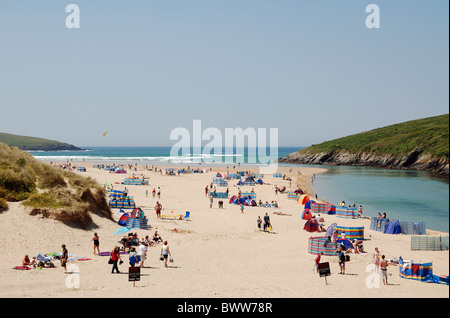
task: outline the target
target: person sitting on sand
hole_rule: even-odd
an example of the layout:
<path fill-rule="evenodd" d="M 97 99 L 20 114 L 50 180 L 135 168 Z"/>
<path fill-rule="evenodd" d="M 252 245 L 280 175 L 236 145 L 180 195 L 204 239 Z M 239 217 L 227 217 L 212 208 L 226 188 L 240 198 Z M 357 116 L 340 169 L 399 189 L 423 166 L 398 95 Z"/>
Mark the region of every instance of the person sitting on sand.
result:
<path fill-rule="evenodd" d="M 22 266 L 26 267 L 32 269 L 30 268 L 35 268 L 36 264 L 36 257 L 32 257 L 34 258 L 31 260 L 30 260 L 28 255 L 25 255 L 23 260 L 22 261 Z"/>
<path fill-rule="evenodd" d="M 157 243 L 161 242 L 163 241 L 161 237 L 156 230 L 153 236 L 153 241 Z"/>
<path fill-rule="evenodd" d="M 337 241 L 338 236 L 338 232 L 336 229 L 333 233 L 332 237 L 331 238 L 331 242 L 336 243 Z"/>

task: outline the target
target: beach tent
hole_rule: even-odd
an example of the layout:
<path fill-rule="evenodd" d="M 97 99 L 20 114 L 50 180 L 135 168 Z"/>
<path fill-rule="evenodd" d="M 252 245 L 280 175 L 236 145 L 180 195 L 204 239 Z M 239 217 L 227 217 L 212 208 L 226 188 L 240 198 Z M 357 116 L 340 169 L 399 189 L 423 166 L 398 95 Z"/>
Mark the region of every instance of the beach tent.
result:
<path fill-rule="evenodd" d="M 219 172 L 218 174 L 217 172 L 216 177 L 221 178 L 222 176 Z"/>
<path fill-rule="evenodd" d="M 320 231 L 319 227 L 318 222 L 314 221 L 310 219 L 305 224 L 303 229 L 309 232 L 320 232 Z"/>
<path fill-rule="evenodd" d="M 385 234 L 399 234 L 401 233 L 401 229 L 400 222 L 397 220 L 392 220 L 386 224 L 384 231 Z"/>
<path fill-rule="evenodd" d="M 304 194 L 300 196 L 298 200 L 298 204 L 300 204 L 305 205 L 310 199 L 308 195 Z"/>
<path fill-rule="evenodd" d="M 328 215 L 335 215 L 336 213 L 336 206 L 332 205 L 330 207 L 329 205 L 328 211 Z"/>
<path fill-rule="evenodd" d="M 237 201 L 237 197 L 238 196 L 234 195 L 230 198 L 229 203 L 231 204 L 235 202 L 236 199 Z"/>
<path fill-rule="evenodd" d="M 308 220 L 312 218 L 312 214 L 311 214 L 310 210 L 305 208 L 303 211 L 302 215 L 301 216 L 302 219 L 304 220 Z"/>
<path fill-rule="evenodd" d="M 253 200 L 249 199 L 245 199 L 243 203 L 244 206 L 254 206 L 253 203 L 254 202 L 255 202 L 255 206 L 256 206 L 256 202 Z"/>
<path fill-rule="evenodd" d="M 126 222 L 128 217 L 129 217 L 129 214 L 127 213 L 123 213 L 118 222 L 118 224 L 122 226 L 126 226 Z"/>
<path fill-rule="evenodd" d="M 312 212 L 311 207 L 312 204 L 316 202 L 315 201 L 309 200 L 309 201 L 305 203 L 305 208 L 310 209 L 311 213 Z"/>
<path fill-rule="evenodd" d="M 345 238 L 338 238 L 336 242 L 338 246 L 340 245 L 344 245 L 345 249 L 346 250 L 350 248 L 350 249 L 354 249 L 354 245 L 353 244 L 349 239 Z"/>

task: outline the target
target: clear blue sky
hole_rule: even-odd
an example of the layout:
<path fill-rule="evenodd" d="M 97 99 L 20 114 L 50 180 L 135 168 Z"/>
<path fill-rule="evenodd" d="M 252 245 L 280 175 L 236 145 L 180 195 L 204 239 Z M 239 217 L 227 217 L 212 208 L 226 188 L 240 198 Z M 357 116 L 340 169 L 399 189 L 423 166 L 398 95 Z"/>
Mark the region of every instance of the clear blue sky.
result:
<path fill-rule="evenodd" d="M 168 138 L 172 129 L 182 126 L 192 131 L 192 120 L 200 119 L 204 128 L 279 128 L 279 146 L 304 146 L 404 121 L 448 113 L 449 99 L 449 4 L 447 0 L 420 1 L 354 0 L 339 1 L 331 0 L 147 0 L 119 1 L 105 0 L 31 1 L 1 0 L 0 5 L 0 132 L 5 132 L 53 139 L 81 146 L 169 146 L 175 143 Z M 367 29 L 365 6 L 376 3 L 381 10 L 381 29 Z M 79 6 L 81 28 L 67 29 L 65 7 L 72 2 Z"/>

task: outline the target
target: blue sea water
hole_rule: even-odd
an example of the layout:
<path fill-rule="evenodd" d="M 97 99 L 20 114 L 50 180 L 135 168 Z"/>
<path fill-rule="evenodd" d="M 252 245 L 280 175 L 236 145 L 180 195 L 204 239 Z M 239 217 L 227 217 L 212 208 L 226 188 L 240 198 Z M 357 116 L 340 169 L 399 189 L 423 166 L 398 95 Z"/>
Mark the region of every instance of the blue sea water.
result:
<path fill-rule="evenodd" d="M 386 212 L 389 219 L 413 222 L 424 221 L 428 229 L 449 232 L 449 185 L 447 180 L 433 176 L 426 172 L 416 171 L 382 169 L 367 167 L 313 165 L 329 170 L 325 173 L 317 175 L 312 187 L 317 196 L 333 204 L 338 204 L 343 200 L 348 204 L 363 205 L 363 213 L 368 216 L 375 216 L 380 212 Z M 76 161 L 114 163 L 131 163 L 155 165 L 161 165 L 169 163 L 184 165 L 194 162 L 209 163 L 213 160 L 217 160 L 215 164 L 248 163 L 248 150 L 237 151 L 233 154 L 222 155 L 206 154 L 191 149 L 190 154 L 180 155 L 176 158 L 170 156 L 171 147 L 82 147 L 90 150 L 84 151 L 29 152 L 39 160 L 57 162 Z M 273 160 L 299 150 L 303 147 L 279 147 L 277 154 L 271 154 L 268 149 L 266 153 Z M 312 166 L 310 165 L 293 165 L 297 166 Z M 285 166 L 290 164 L 279 164 Z"/>
<path fill-rule="evenodd" d="M 328 169 L 327 173 L 317 175 L 312 187 L 318 197 L 336 205 L 344 200 L 347 205 L 355 203 L 363 206 L 363 213 L 367 216 L 377 216 L 379 212 L 386 212 L 389 219 L 395 219 L 400 221 L 415 222 L 423 221 L 428 229 L 449 232 L 449 185 L 447 180 L 431 175 L 425 171 L 394 170 L 365 167 L 341 166 L 321 166 Z"/>

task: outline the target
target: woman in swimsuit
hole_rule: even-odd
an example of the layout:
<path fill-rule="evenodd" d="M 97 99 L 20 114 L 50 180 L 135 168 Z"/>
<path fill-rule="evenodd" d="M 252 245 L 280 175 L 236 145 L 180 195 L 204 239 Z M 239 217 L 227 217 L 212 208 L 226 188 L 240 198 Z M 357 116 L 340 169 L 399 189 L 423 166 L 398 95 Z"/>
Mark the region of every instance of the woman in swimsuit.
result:
<path fill-rule="evenodd" d="M 375 266 L 375 273 L 379 273 L 380 254 L 380 253 L 377 247 L 376 246 L 375 251 L 373 255 L 373 262 Z"/>
<path fill-rule="evenodd" d="M 94 244 L 94 256 L 95 254 L 96 249 L 99 255 L 100 254 L 99 245 L 99 238 L 97 234 L 98 233 L 94 233 L 94 236 L 92 240 Z"/>

